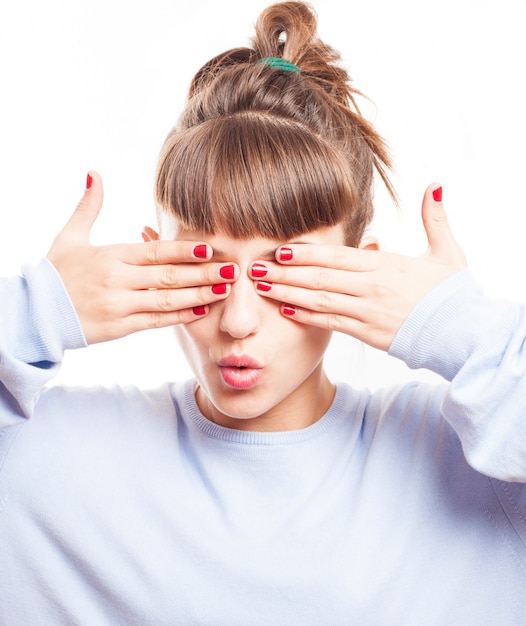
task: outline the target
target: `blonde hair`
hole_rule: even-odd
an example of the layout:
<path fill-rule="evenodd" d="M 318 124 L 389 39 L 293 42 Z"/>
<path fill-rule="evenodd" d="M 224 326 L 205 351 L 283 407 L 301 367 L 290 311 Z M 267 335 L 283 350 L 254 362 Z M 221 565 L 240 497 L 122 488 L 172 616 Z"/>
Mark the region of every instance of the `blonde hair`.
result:
<path fill-rule="evenodd" d="M 258 18 L 251 48 L 237 48 L 218 55 L 200 68 L 191 83 L 187 103 L 177 125 L 168 135 L 160 156 L 156 184 L 156 200 L 160 210 L 169 213 L 186 227 L 206 233 L 224 232 L 238 238 L 261 236 L 285 241 L 318 228 L 343 223 L 347 245 L 357 245 L 373 215 L 373 185 L 375 168 L 394 199 L 394 192 L 386 172 L 391 166 L 389 154 L 382 139 L 370 123 L 360 114 L 354 98 L 360 93 L 352 86 L 347 72 L 338 65 L 340 55 L 317 37 L 317 19 L 312 7 L 302 2 L 285 2 L 271 5 Z M 296 65 L 300 73 L 258 62 L 268 57 L 280 57 Z"/>

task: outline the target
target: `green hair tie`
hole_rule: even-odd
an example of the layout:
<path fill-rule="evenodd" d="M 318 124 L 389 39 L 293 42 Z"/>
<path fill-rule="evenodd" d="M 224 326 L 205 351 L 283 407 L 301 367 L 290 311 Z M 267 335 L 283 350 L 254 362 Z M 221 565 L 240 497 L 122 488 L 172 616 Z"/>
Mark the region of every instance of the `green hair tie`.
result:
<path fill-rule="evenodd" d="M 265 63 L 272 68 L 276 69 L 280 69 L 284 71 L 300 73 L 300 68 L 294 64 L 282 58 L 278 57 L 267 57 L 259 60 L 257 63 Z"/>

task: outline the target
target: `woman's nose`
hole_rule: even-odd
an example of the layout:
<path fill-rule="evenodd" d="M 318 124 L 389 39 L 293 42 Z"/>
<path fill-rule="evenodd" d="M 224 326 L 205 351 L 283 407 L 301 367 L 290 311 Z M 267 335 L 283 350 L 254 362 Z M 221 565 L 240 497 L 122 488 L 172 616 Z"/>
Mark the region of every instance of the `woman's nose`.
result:
<path fill-rule="evenodd" d="M 220 323 L 220 330 L 237 339 L 245 338 L 258 331 L 260 323 L 260 310 L 262 298 L 255 292 L 253 282 L 247 275 L 241 275 L 238 280 L 231 284 L 231 291 L 227 298 L 221 303 L 222 309 Z"/>

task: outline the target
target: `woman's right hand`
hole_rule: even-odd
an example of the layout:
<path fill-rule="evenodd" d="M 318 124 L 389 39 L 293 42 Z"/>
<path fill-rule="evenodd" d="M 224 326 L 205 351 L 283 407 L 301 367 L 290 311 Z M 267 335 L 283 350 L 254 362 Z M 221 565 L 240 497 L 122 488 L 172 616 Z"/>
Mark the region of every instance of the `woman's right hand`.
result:
<path fill-rule="evenodd" d="M 239 268 L 232 264 L 210 263 L 212 249 L 203 242 L 149 240 L 144 243 L 92 246 L 89 239 L 91 229 L 102 207 L 103 197 L 102 181 L 97 173 L 90 172 L 85 193 L 70 219 L 56 238 L 47 256 L 60 274 L 78 315 L 88 344 L 111 340 L 142 330 L 192 322 L 208 313 L 208 304 L 226 298 L 230 289 L 228 283 L 233 282 L 239 274 Z"/>

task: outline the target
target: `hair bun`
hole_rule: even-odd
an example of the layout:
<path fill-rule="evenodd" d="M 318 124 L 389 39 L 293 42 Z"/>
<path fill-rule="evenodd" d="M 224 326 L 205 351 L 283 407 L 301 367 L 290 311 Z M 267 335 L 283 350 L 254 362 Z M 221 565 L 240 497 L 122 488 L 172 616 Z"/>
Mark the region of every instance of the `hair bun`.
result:
<path fill-rule="evenodd" d="M 328 94 L 342 105 L 347 106 L 351 103 L 355 106 L 353 94 L 362 95 L 350 87 L 350 78 L 346 70 L 337 65 L 342 60 L 339 53 L 319 39 L 317 32 L 317 16 L 314 10 L 308 3 L 290 1 L 275 4 L 264 10 L 256 22 L 255 35 L 252 41 L 255 52 L 260 58 L 267 57 L 281 56 L 298 67 L 303 75 L 314 81 Z"/>
<path fill-rule="evenodd" d="M 285 2 L 271 5 L 258 18 L 255 28 L 256 33 L 253 42 L 256 51 L 262 58 L 269 57 L 283 56 L 291 62 L 298 66 L 302 54 L 316 36 L 317 26 L 317 17 L 313 10 L 307 4 L 298 2 Z"/>

